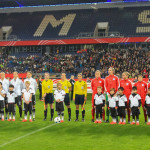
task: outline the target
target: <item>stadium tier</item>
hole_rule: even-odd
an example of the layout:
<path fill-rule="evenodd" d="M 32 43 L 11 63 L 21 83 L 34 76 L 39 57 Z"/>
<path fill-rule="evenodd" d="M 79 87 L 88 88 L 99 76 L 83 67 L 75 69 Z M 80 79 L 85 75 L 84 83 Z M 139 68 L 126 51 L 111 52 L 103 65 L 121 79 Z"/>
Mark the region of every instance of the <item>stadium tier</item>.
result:
<path fill-rule="evenodd" d="M 108 37 L 113 37 L 117 35 L 112 34 L 114 33 L 119 33 L 120 36 L 128 37 L 133 36 L 148 36 L 150 31 L 150 22 L 148 16 L 150 15 L 150 11 L 149 7 L 136 7 L 132 8 L 108 8 L 95 10 L 89 9 L 91 10 L 77 10 L 55 11 L 44 12 L 22 13 L 0 14 L 0 20 L 4 20 L 0 22 L 0 28 L 5 28 L 9 27 L 9 34 L 8 41 L 11 36 L 16 36 L 16 40 L 37 40 L 52 39 L 56 39 L 75 38 L 84 37 L 84 33 L 86 33 L 86 37 L 92 38 L 94 36 L 97 25 L 105 22 L 107 25 L 108 33 L 112 33 Z M 97 31 L 100 32 L 102 31 Z"/>

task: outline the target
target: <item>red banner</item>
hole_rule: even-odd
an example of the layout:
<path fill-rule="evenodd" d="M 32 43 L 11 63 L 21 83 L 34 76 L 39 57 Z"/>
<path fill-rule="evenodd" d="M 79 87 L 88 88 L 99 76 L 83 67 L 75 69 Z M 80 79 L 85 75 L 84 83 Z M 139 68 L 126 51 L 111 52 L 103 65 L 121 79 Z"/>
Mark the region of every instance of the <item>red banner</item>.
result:
<path fill-rule="evenodd" d="M 0 42 L 0 46 L 25 46 L 42 45 L 59 45 L 76 44 L 90 44 L 107 43 L 122 43 L 139 42 L 150 42 L 150 37 L 125 37 L 121 38 L 99 38 L 93 39 L 95 38 L 91 39 L 71 39 L 55 40 L 42 40 L 26 41 L 2 41 Z"/>

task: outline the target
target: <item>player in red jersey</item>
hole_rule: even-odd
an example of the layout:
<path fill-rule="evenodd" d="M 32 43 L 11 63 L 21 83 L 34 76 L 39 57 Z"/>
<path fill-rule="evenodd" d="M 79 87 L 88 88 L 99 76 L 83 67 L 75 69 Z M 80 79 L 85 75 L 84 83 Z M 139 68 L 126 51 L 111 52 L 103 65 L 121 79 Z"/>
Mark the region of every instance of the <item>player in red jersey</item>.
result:
<path fill-rule="evenodd" d="M 137 87 L 137 92 L 141 97 L 141 101 L 143 109 L 145 119 L 145 123 L 147 123 L 147 116 L 145 106 L 144 108 L 145 103 L 145 99 L 147 91 L 147 83 L 143 81 L 143 79 L 142 75 L 139 75 L 138 78 L 138 82 L 135 83 L 134 86 Z"/>
<path fill-rule="evenodd" d="M 100 86 L 102 87 L 102 93 L 104 93 L 104 81 L 101 77 L 100 72 L 98 69 L 95 73 L 95 79 L 93 79 L 91 83 L 91 87 L 93 91 L 92 98 L 92 121 L 94 122 L 95 111 L 94 104 L 94 97 L 97 92 L 97 87 Z M 105 109 L 103 112 L 103 120 L 105 120 Z"/>
<path fill-rule="evenodd" d="M 127 98 L 127 107 L 128 119 L 128 123 L 130 123 L 130 112 L 129 101 L 129 97 L 131 94 L 132 88 L 132 84 L 130 80 L 128 79 L 129 73 L 127 72 L 123 72 L 122 75 L 122 80 L 120 82 L 120 87 L 123 87 L 124 88 L 124 92 L 123 93 Z"/>
<path fill-rule="evenodd" d="M 119 82 L 119 78 L 118 77 L 114 75 L 115 71 L 115 69 L 111 67 L 110 67 L 108 71 L 109 76 L 106 77 L 105 80 L 104 84 L 106 93 L 107 93 L 106 96 L 106 104 L 108 104 L 108 96 L 110 93 L 110 89 L 114 88 L 115 90 L 115 94 L 117 92 L 120 85 Z M 106 122 L 109 122 L 109 113 L 108 106 L 106 112 L 107 118 Z"/>

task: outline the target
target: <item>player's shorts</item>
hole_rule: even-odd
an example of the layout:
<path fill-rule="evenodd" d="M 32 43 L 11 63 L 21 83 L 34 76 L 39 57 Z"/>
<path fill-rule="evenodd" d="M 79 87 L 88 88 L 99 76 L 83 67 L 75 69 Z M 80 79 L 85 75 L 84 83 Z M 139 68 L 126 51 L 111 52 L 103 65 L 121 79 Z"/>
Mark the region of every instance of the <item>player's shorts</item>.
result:
<path fill-rule="evenodd" d="M 58 103 L 57 101 L 56 104 L 56 111 L 62 111 L 60 112 L 64 111 L 64 103 L 62 102 Z"/>
<path fill-rule="evenodd" d="M 84 103 L 84 95 L 80 95 L 76 94 L 75 97 L 75 104 L 78 105 L 83 105 Z"/>
<path fill-rule="evenodd" d="M 70 105 L 70 102 L 69 93 L 66 93 L 64 100 L 64 102 L 66 106 Z"/>
<path fill-rule="evenodd" d="M 148 117 L 150 117 L 150 105 L 146 107 Z"/>
<path fill-rule="evenodd" d="M 140 109 L 139 111 L 138 107 L 133 107 L 131 108 L 132 114 L 132 116 L 135 116 L 140 114 Z"/>
<path fill-rule="evenodd" d="M 35 105 L 36 103 L 36 99 L 35 95 L 32 95 L 32 105 Z"/>
<path fill-rule="evenodd" d="M 96 105 L 96 113 L 98 113 L 102 114 L 103 113 L 103 109 L 102 111 L 103 104 L 98 104 L 100 105 Z"/>
<path fill-rule="evenodd" d="M 15 107 L 15 103 L 8 103 L 8 112 L 12 112 L 12 114 L 15 110 L 14 105 Z"/>
<path fill-rule="evenodd" d="M 27 111 L 32 112 L 32 102 L 31 102 L 28 104 L 24 103 L 24 106 L 25 112 L 29 112 Z"/>
<path fill-rule="evenodd" d="M 16 103 L 19 107 L 20 106 L 22 105 L 22 101 L 21 96 L 17 96 L 15 99 L 15 105 Z"/>
<path fill-rule="evenodd" d="M 110 108 L 111 116 L 114 118 L 116 118 L 117 114 L 117 110 L 114 108 Z"/>
<path fill-rule="evenodd" d="M 126 113 L 125 115 L 125 106 L 120 106 L 122 107 L 118 107 L 118 116 L 123 117 L 125 117 Z"/>
<path fill-rule="evenodd" d="M 4 109 L 5 104 L 4 100 L 0 100 L 0 110 L 3 109 Z"/>
<path fill-rule="evenodd" d="M 50 104 L 54 103 L 54 98 L 53 93 L 47 93 L 45 97 L 45 104 Z"/>

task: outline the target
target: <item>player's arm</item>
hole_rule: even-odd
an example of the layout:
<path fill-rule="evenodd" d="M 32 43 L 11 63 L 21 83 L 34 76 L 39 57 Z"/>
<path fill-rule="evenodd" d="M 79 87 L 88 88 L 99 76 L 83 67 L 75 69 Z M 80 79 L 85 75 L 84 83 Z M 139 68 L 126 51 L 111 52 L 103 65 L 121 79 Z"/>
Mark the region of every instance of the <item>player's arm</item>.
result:
<path fill-rule="evenodd" d="M 84 89 L 85 101 L 87 100 L 87 83 L 85 81 Z"/>
<path fill-rule="evenodd" d="M 23 86 L 23 82 L 24 81 L 20 80 L 20 86 L 22 92 Z"/>
<path fill-rule="evenodd" d="M 22 93 L 23 99 L 27 105 L 27 102 L 25 98 L 24 93 Z"/>
<path fill-rule="evenodd" d="M 109 92 L 107 88 L 108 87 L 107 76 L 104 81 L 104 85 L 106 93 Z"/>
<path fill-rule="evenodd" d="M 139 101 L 138 109 L 140 109 L 141 105 L 141 97 L 139 95 L 138 103 Z"/>
<path fill-rule="evenodd" d="M 3 97 L 5 97 L 6 93 L 2 93 L 0 90 L 0 95 Z"/>
<path fill-rule="evenodd" d="M 73 100 L 75 101 L 76 88 L 76 83 L 75 81 L 74 87 L 73 96 Z"/>
<path fill-rule="evenodd" d="M 35 81 L 34 82 L 35 92 L 37 90 L 38 86 L 37 82 L 36 81 L 34 78 Z"/>
<path fill-rule="evenodd" d="M 70 82 L 68 81 L 67 85 L 70 93 L 71 89 L 72 90 L 71 88 L 72 86 Z"/>
<path fill-rule="evenodd" d="M 29 103 L 31 101 L 33 93 L 30 94 Z"/>
<path fill-rule="evenodd" d="M 50 91 L 54 92 L 53 91 L 53 80 L 51 80 L 50 87 Z"/>
<path fill-rule="evenodd" d="M 43 99 L 46 95 L 45 94 L 44 84 L 44 80 L 42 83 L 42 97 Z"/>

